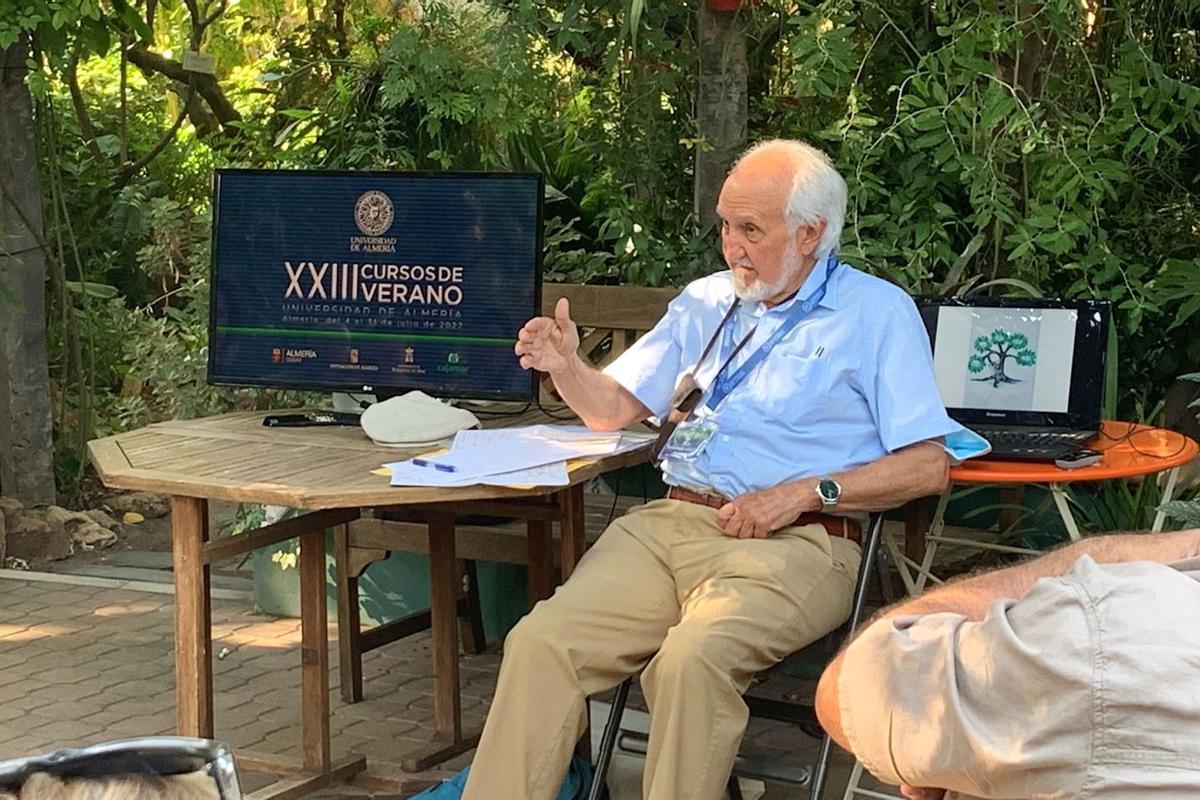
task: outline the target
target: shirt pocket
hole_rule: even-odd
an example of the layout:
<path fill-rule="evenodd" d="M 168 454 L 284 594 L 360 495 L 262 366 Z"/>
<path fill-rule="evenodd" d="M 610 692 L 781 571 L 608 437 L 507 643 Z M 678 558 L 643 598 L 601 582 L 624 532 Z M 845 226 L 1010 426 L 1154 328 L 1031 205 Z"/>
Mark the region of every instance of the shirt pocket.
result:
<path fill-rule="evenodd" d="M 811 413 L 828 403 L 829 379 L 829 359 L 817 356 L 784 352 L 771 362 L 764 364 L 765 391 L 768 409 L 782 419 L 811 418 Z"/>

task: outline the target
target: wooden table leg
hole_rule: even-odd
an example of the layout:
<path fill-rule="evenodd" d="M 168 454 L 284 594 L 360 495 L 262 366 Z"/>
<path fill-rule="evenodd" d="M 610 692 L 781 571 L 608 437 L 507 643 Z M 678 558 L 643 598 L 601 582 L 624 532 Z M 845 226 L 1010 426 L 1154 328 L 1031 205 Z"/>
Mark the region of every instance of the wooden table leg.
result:
<path fill-rule="evenodd" d="M 998 512 L 998 530 L 1003 533 L 1011 529 L 1019 522 L 1026 512 L 1022 510 L 1024 503 L 1024 486 L 1004 486 L 999 489 L 1000 505 Z"/>
<path fill-rule="evenodd" d="M 562 510 L 561 537 L 562 556 L 561 561 L 562 577 L 564 584 L 582 557 L 586 547 L 585 531 L 586 527 L 583 484 L 575 484 L 560 492 L 560 501 Z"/>
<path fill-rule="evenodd" d="M 583 484 L 575 484 L 560 492 L 561 512 L 561 566 L 563 584 L 567 581 L 585 552 L 586 546 L 586 523 Z M 590 737 L 585 734 L 576 744 L 575 754 L 591 762 Z M 589 703 L 588 718 L 588 730 L 592 729 Z"/>
<path fill-rule="evenodd" d="M 343 701 L 348 704 L 360 702 L 363 698 L 362 656 L 361 649 L 361 622 L 359 610 L 358 579 L 351 564 L 349 524 L 343 524 L 335 530 L 336 585 L 338 608 L 338 621 L 340 690 Z"/>
<path fill-rule="evenodd" d="M 926 498 L 918 498 L 908 502 L 903 506 L 905 533 L 904 555 L 913 561 L 918 563 L 922 562 L 925 554 L 926 540 L 925 538 L 930 526 L 929 506 Z"/>
<path fill-rule="evenodd" d="M 553 589 L 552 575 L 553 561 L 551 554 L 551 526 L 548 521 L 529 519 L 527 523 L 527 541 L 528 579 L 527 583 L 528 605 L 531 609 L 540 600 L 549 598 Z"/>
<path fill-rule="evenodd" d="M 300 538 L 300 557 L 299 561 L 302 629 L 301 654 L 302 673 L 301 682 L 303 765 L 306 771 L 327 773 L 331 766 L 330 738 L 329 669 L 326 586 L 325 531 L 318 530 L 303 534 Z"/>
<path fill-rule="evenodd" d="M 429 512 L 427 519 L 429 530 L 430 602 L 434 671 L 434 710 L 435 734 L 431 744 L 402 758 L 401 765 L 404 770 L 413 772 L 425 770 L 475 746 L 479 737 L 478 732 L 464 737 L 462 729 L 459 669 L 459 646 L 457 628 L 457 604 L 459 593 L 458 571 L 455 555 L 455 530 L 453 513 Z"/>
<path fill-rule="evenodd" d="M 463 648 L 468 654 L 477 655 L 483 652 L 486 647 L 486 636 L 483 625 L 480 590 L 477 563 L 473 560 L 459 561 L 459 580 L 463 590 L 463 603 L 465 612 L 459 615 Z"/>
<path fill-rule="evenodd" d="M 180 735 L 213 739 L 214 731 L 212 670 L 211 607 L 209 568 L 204 559 L 203 547 L 208 538 L 208 505 L 205 499 L 175 496 L 171 499 L 173 550 L 173 570 L 175 586 L 175 663 L 177 718 L 177 728 Z"/>
<path fill-rule="evenodd" d="M 366 760 L 363 756 L 349 755 L 334 761 L 331 756 L 328 624 L 327 620 L 325 527 L 321 525 L 300 534 L 299 570 L 301 603 L 301 760 L 243 751 L 236 756 L 239 767 L 252 771 L 260 771 L 282 776 L 280 780 L 246 795 L 246 800 L 297 800 L 331 785 L 348 780 L 366 769 Z M 342 533 L 343 545 L 346 532 L 343 527 Z"/>

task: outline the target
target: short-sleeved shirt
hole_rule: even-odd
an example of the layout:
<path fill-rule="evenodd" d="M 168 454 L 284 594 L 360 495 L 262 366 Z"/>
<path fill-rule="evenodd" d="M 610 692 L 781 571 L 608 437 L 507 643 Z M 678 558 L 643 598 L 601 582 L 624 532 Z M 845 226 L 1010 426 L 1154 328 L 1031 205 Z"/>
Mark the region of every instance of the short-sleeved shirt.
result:
<path fill-rule="evenodd" d="M 814 296 L 829 277 L 823 299 L 712 412 L 719 431 L 695 460 L 664 459 L 663 468 L 667 483 L 731 497 L 798 479 L 825 475 L 861 466 L 911 444 L 960 432 L 962 427 L 948 417 L 935 384 L 928 335 L 911 298 L 901 288 L 841 263 L 830 273 L 831 260 L 818 263 L 792 299 L 770 308 L 759 302 L 740 302 L 713 351 L 694 373 L 708 400 L 717 370 L 749 330 L 755 333 L 726 370 L 735 371 L 787 318 L 797 305 Z M 679 377 L 695 368 L 704 348 L 735 300 L 731 272 L 723 271 L 692 282 L 670 305 L 662 320 L 605 370 L 658 417 L 666 416 Z"/>
<path fill-rule="evenodd" d="M 973 622 L 954 612 L 887 619 L 871 624 L 847 649 L 838 681 L 842 727 L 856 756 L 870 772 L 886 782 L 948 789 L 959 798 L 1095 798 L 1099 800 L 1170 800 L 1200 797 L 1200 558 L 1169 565 L 1146 562 L 1100 565 L 1086 555 L 1064 577 L 1041 579 L 1020 599 L 996 602 L 982 621 Z"/>

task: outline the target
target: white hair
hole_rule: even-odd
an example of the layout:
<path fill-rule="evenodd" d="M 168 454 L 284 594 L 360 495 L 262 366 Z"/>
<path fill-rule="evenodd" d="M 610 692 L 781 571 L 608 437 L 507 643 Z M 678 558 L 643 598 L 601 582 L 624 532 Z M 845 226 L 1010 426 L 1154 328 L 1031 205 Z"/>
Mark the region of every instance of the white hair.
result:
<path fill-rule="evenodd" d="M 823 219 L 827 224 L 812 256 L 819 261 L 837 248 L 843 228 L 848 195 L 846 183 L 825 153 L 802 141 L 785 139 L 774 139 L 761 142 L 748 149 L 733 166 L 733 170 L 749 156 L 764 152 L 782 154 L 791 162 L 793 169 L 793 184 L 784 213 L 789 233 L 794 233 L 801 225 L 816 225 Z"/>

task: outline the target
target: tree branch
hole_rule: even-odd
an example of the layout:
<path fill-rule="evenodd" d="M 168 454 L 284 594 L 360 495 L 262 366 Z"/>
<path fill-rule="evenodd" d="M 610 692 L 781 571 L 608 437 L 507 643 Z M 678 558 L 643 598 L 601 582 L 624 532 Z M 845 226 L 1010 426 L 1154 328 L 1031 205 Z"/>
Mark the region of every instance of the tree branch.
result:
<path fill-rule="evenodd" d="M 221 131 L 221 127 L 215 116 L 211 113 L 198 95 L 193 94 L 190 102 L 187 106 L 188 118 L 195 129 L 198 137 L 204 138 Z"/>
<path fill-rule="evenodd" d="M 160 139 L 152 149 L 145 154 L 136 162 L 123 170 L 117 180 L 117 189 L 123 188 L 146 166 L 164 150 L 174 139 L 188 113 L 188 108 L 194 96 L 194 90 L 189 87 L 188 94 L 173 125 Z"/>
<path fill-rule="evenodd" d="M 81 134 L 88 149 L 97 160 L 103 160 L 104 156 L 96 141 L 96 133 L 88 112 L 77 77 L 77 68 L 80 56 L 81 41 L 77 40 L 74 45 L 63 76 L 68 88 L 74 110 L 80 129 Z"/>
<path fill-rule="evenodd" d="M 219 0 L 208 15 L 204 15 L 199 8 L 197 0 L 184 0 L 187 9 L 192 23 L 191 32 L 189 38 L 190 45 L 192 50 L 199 51 L 205 30 L 218 18 L 225 12 L 227 0 Z"/>
<path fill-rule="evenodd" d="M 119 147 L 119 161 L 122 165 L 128 162 L 129 157 L 128 150 L 128 62 L 127 51 L 129 40 L 128 36 L 122 35 L 121 40 L 119 83 L 119 117 L 118 125 Z"/>
<path fill-rule="evenodd" d="M 186 86 L 193 86 L 196 93 L 202 97 L 211 109 L 224 131 L 230 135 L 239 132 L 230 124 L 241 121 L 242 117 L 225 95 L 223 90 L 213 75 L 186 72 L 180 62 L 168 59 L 147 49 L 143 43 L 136 43 L 127 50 L 130 62 L 146 73 L 159 74 Z"/>

